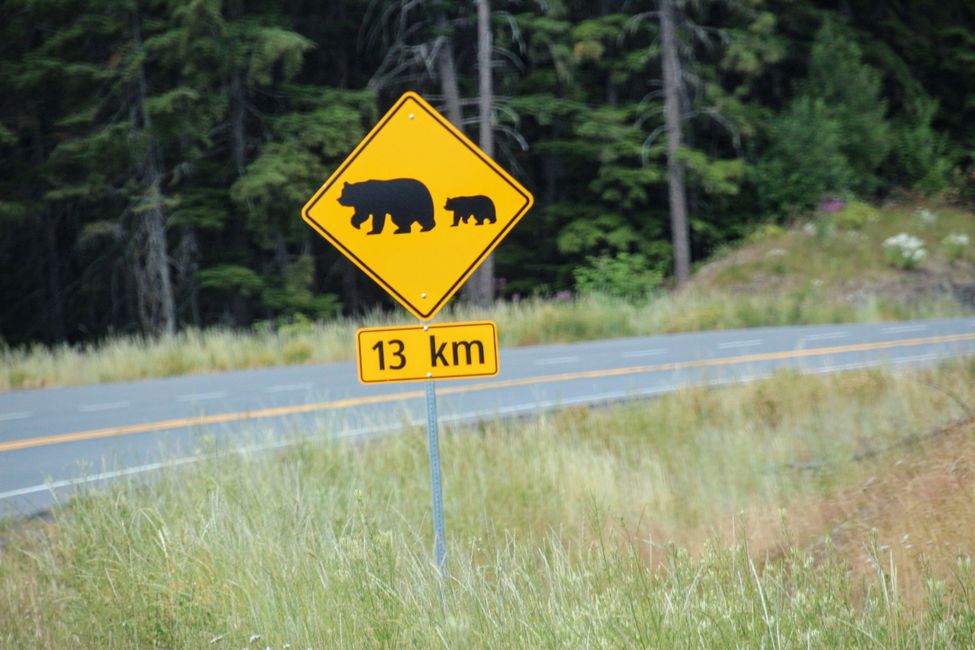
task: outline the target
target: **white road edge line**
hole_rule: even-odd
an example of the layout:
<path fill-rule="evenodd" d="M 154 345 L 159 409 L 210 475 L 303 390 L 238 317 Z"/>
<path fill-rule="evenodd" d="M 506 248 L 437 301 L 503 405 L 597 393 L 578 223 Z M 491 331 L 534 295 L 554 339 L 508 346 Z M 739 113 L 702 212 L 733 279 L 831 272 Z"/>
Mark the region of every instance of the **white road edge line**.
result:
<path fill-rule="evenodd" d="M 286 448 L 309 441 L 314 435 L 302 438 L 281 440 L 219 453 L 183 457 L 167 461 L 163 461 L 71 479 L 59 480 L 0 493 L 0 501 L 17 497 L 108 480 L 189 464 L 234 453 L 246 454 Z M 674 391 L 681 386 L 670 384 L 637 391 L 621 391 L 565 400 L 551 400 L 478 411 L 466 414 L 440 416 L 440 423 L 462 423 L 493 415 L 516 415 L 522 413 L 530 413 L 539 409 L 549 409 L 596 401 L 624 398 L 628 396 L 649 395 Z M 379 434 L 403 429 L 405 424 L 401 421 L 357 428 L 328 436 L 333 439 L 345 439 Z M 418 426 L 426 422 L 425 416 L 409 420 L 408 426 Z"/>
<path fill-rule="evenodd" d="M 913 325 L 909 325 L 893 326 L 881 328 L 881 333 L 901 333 L 923 331 L 928 330 L 928 325 L 920 324 Z"/>
<path fill-rule="evenodd" d="M 751 339 L 749 340 L 741 340 L 724 342 L 718 344 L 718 349 L 724 349 L 744 347 L 752 347 L 762 345 L 765 341 L 762 339 Z"/>
<path fill-rule="evenodd" d="M 566 357 L 558 357 L 542 359 L 533 361 L 533 365 L 553 365 L 571 363 L 579 362 L 580 358 L 577 356 L 570 356 Z"/>
<path fill-rule="evenodd" d="M 31 417 L 34 413 L 31 411 L 26 411 L 22 412 L 12 412 L 8 413 L 0 414 L 0 421 L 4 421 L 24 419 Z"/>
<path fill-rule="evenodd" d="M 84 412 L 95 412 L 120 409 L 130 407 L 132 402 L 126 401 L 118 401 L 120 402 L 99 403 L 83 405 L 79 407 L 79 411 Z"/>
<path fill-rule="evenodd" d="M 843 371 L 870 368 L 883 365 L 888 362 L 884 360 L 871 360 L 871 361 L 832 365 L 818 368 L 812 368 L 800 370 L 804 374 L 826 374 Z"/>
<path fill-rule="evenodd" d="M 84 477 L 54 481 L 45 484 L 26 487 L 0 493 L 0 500 L 33 494 L 46 491 L 53 491 L 60 488 L 83 485 L 89 483 L 157 470 L 167 466 L 177 466 L 188 463 L 203 460 L 203 456 L 197 457 L 186 457 L 164 462 L 160 462 L 137 466 L 120 470 L 106 472 Z"/>
<path fill-rule="evenodd" d="M 265 392 L 272 393 L 296 391 L 309 389 L 314 385 L 310 382 L 306 382 L 302 383 L 284 384 L 270 386 L 265 388 Z"/>
<path fill-rule="evenodd" d="M 911 356 L 901 357 L 892 360 L 893 363 L 900 364 L 912 363 L 922 361 L 927 361 L 939 358 L 945 355 L 934 353 L 929 353 L 927 354 L 915 355 Z"/>
<path fill-rule="evenodd" d="M 462 415 L 447 415 L 440 418 L 443 423 L 462 423 L 491 415 L 516 415 L 522 413 L 530 413 L 540 408 L 549 409 L 580 404 L 673 392 L 683 387 L 724 385 L 749 382 L 769 376 L 775 369 L 765 373 L 743 377 L 714 379 L 682 385 L 669 384 L 633 391 L 618 391 L 565 400 L 550 400 L 475 412 Z M 312 436 L 303 438 L 282 440 L 209 455 L 190 456 L 97 474 L 92 476 L 54 481 L 45 484 L 26 487 L 0 493 L 0 501 L 17 497 L 105 480 L 154 471 L 167 467 L 174 467 L 232 453 L 247 454 L 286 448 L 310 440 Z M 341 439 L 372 435 L 403 429 L 402 421 L 349 430 L 329 437 L 336 439 Z M 827 366 L 811 369 L 799 369 L 804 374 L 821 374 L 873 367 L 885 364 L 885 359 L 862 362 Z M 953 356 L 951 352 L 915 356 L 937 358 Z M 419 418 L 410 421 L 410 425 L 418 426 L 426 420 Z"/>
<path fill-rule="evenodd" d="M 227 396 L 227 392 L 213 392 L 209 393 L 199 393 L 177 396 L 176 401 L 182 402 L 193 401 L 202 401 L 206 400 L 219 399 Z"/>
<path fill-rule="evenodd" d="M 849 337 L 849 331 L 836 331 L 834 332 L 829 332 L 813 334 L 801 338 L 800 341 L 808 341 L 831 340 Z"/>
<path fill-rule="evenodd" d="M 621 356 L 624 358 L 636 358 L 656 356 L 668 353 L 670 349 L 660 348 L 654 349 L 624 351 Z"/>

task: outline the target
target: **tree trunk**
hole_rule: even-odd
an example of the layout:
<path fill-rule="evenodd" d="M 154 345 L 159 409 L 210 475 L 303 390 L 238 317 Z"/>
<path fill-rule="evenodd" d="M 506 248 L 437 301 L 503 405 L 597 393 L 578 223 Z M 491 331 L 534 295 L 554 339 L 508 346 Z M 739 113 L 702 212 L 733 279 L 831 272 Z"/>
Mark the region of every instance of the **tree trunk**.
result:
<path fill-rule="evenodd" d="M 478 44 L 477 51 L 479 86 L 479 146 L 486 155 L 493 158 L 492 106 L 493 102 L 493 82 L 491 65 L 492 55 L 492 36 L 490 20 L 490 7 L 489 0 L 476 0 L 478 16 Z M 477 306 L 491 306 L 494 298 L 494 261 L 492 256 L 488 256 L 467 282 L 467 300 Z"/>
<path fill-rule="evenodd" d="M 231 156 L 238 178 L 244 176 L 246 169 L 246 121 L 247 97 L 244 85 L 244 73 L 242 69 L 236 68 L 230 72 L 227 91 L 229 104 L 229 122 Z M 229 20 L 238 20 L 244 12 L 239 1 L 234 0 L 226 3 L 226 11 Z M 253 207 L 248 200 L 248 212 L 253 213 Z"/>
<path fill-rule="evenodd" d="M 339 46 L 333 52 L 334 67 L 337 72 L 334 78 L 334 83 L 337 87 L 345 89 L 349 87 L 350 71 L 350 53 L 349 48 Z M 325 4 L 329 9 L 329 20 L 334 24 L 346 24 L 347 15 L 346 2 L 330 2 Z"/>
<path fill-rule="evenodd" d="M 615 108 L 618 106 L 618 90 L 613 80 L 612 75 L 607 73 L 605 76 L 605 103 L 609 106 Z M 601 0 L 600 4 L 599 15 L 602 17 L 608 16 L 611 12 L 610 2 L 606 0 Z"/>
<path fill-rule="evenodd" d="M 242 72 L 234 71 L 231 76 L 230 83 L 230 125 L 232 158 L 238 177 L 243 176 L 245 172 L 246 164 L 245 118 L 246 114 L 245 98 L 242 80 Z"/>
<path fill-rule="evenodd" d="M 438 26 L 445 34 L 444 41 L 438 61 L 441 90 L 445 102 L 448 120 L 459 130 L 463 132 L 462 114 L 455 62 L 453 55 L 453 42 L 451 37 L 446 35 L 447 23 L 445 16 L 441 13 L 438 17 Z"/>
<path fill-rule="evenodd" d="M 38 227 L 43 233 L 45 248 L 49 309 L 47 318 L 50 329 L 49 333 L 52 342 L 62 342 L 66 340 L 66 323 L 64 313 L 64 304 L 63 285 L 61 273 L 61 253 L 59 249 L 57 231 L 59 220 L 56 215 L 52 218 L 50 209 L 47 203 L 41 211 Z M 32 102 L 30 107 L 33 118 L 31 122 L 32 130 L 32 163 L 39 167 L 44 163 L 44 145 L 40 117 L 41 113 L 36 103 Z"/>
<path fill-rule="evenodd" d="M 189 313 L 190 322 L 196 327 L 201 327 L 201 321 L 196 278 L 198 270 L 198 243 L 194 230 L 188 230 L 182 237 L 174 252 L 174 262 L 176 294 L 181 297 L 181 303 L 186 305 Z"/>
<path fill-rule="evenodd" d="M 61 263 L 62 256 L 59 251 L 57 230 L 59 221 L 57 217 L 49 219 L 49 211 L 45 208 L 42 213 L 41 227 L 44 232 L 44 239 L 46 247 L 46 259 L 49 297 L 48 305 L 49 309 L 47 318 L 49 322 L 51 340 L 59 343 L 65 341 L 67 337 L 64 310 L 64 297 L 62 288 Z"/>
<path fill-rule="evenodd" d="M 689 232 L 685 188 L 684 166 L 680 159 L 682 109 L 680 101 L 682 78 L 675 23 L 674 0 L 660 0 L 659 13 L 661 32 L 662 61 L 665 102 L 665 119 L 667 138 L 667 168 L 673 251 L 677 286 L 683 285 L 690 279 L 690 255 Z"/>
<path fill-rule="evenodd" d="M 490 7 L 489 0 L 477 0 L 478 20 L 478 49 L 477 53 L 478 65 L 479 93 L 479 147 L 489 156 L 493 156 L 492 106 L 493 100 L 493 80 L 491 64 L 492 58 L 492 36 L 490 20 Z"/>
<path fill-rule="evenodd" d="M 338 267 L 342 283 L 342 295 L 344 299 L 344 307 L 347 314 L 353 316 L 358 316 L 364 312 L 362 300 L 360 294 L 357 277 L 361 271 L 350 262 L 344 259 L 335 262 Z"/>
<path fill-rule="evenodd" d="M 166 238 L 166 217 L 162 206 L 163 198 L 161 190 L 161 173 L 153 163 L 149 171 L 150 188 L 147 201 L 152 205 L 146 215 L 147 241 L 146 270 L 152 284 L 153 297 L 158 304 L 158 311 L 155 317 L 160 331 L 168 336 L 174 334 L 176 329 L 175 304 L 170 274 L 168 250 Z"/>
<path fill-rule="evenodd" d="M 136 79 L 136 111 L 138 119 L 147 135 L 147 143 L 143 168 L 145 190 L 140 207 L 136 212 L 137 228 L 144 233 L 145 250 L 136 252 L 136 264 L 144 279 L 139 291 L 140 312 L 153 330 L 170 335 L 176 332 L 175 304 L 169 266 L 169 260 L 166 238 L 166 219 L 161 188 L 162 176 L 155 142 L 152 132 L 151 117 L 145 109 L 148 93 L 144 63 L 139 63 Z M 132 25 L 134 45 L 138 50 L 142 49 L 141 27 L 138 14 L 132 13 Z"/>

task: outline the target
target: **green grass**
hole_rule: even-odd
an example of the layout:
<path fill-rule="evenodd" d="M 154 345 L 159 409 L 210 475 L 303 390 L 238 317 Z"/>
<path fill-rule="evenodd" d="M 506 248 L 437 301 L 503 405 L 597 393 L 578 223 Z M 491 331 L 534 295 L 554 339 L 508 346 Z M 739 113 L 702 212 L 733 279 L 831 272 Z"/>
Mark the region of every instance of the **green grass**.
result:
<path fill-rule="evenodd" d="M 534 299 L 500 304 L 485 310 L 456 305 L 437 318 L 439 322 L 484 319 L 497 321 L 501 346 L 514 346 L 690 331 L 776 325 L 864 322 L 961 315 L 975 312 L 973 305 L 960 302 L 946 287 L 970 284 L 975 273 L 975 246 L 951 263 L 940 241 L 949 233 L 966 234 L 975 242 L 975 219 L 971 213 L 941 208 L 932 224 L 921 220 L 908 208 L 896 208 L 819 217 L 811 235 L 799 227 L 789 231 L 771 226 L 758 231 L 742 247 L 720 253 L 715 261 L 700 268 L 688 288 L 677 292 L 662 292 L 634 302 L 592 294 L 561 302 Z M 93 383 L 291 364 L 352 360 L 355 331 L 358 327 L 413 323 L 403 311 L 388 314 L 375 313 L 359 320 L 296 324 L 277 329 L 262 327 L 249 331 L 188 330 L 169 338 L 118 337 L 87 346 L 11 348 L 0 345 L 0 390 Z M 903 230 L 925 239 L 930 255 L 919 270 L 903 271 L 890 268 L 883 259 L 882 241 Z"/>
<path fill-rule="evenodd" d="M 950 300 L 908 303 L 876 298 L 857 306 L 832 297 L 822 289 L 811 289 L 782 296 L 762 294 L 735 296 L 692 288 L 680 294 L 667 294 L 636 303 L 590 294 L 565 303 L 536 300 L 499 304 L 491 310 L 457 308 L 438 318 L 438 323 L 488 319 L 498 323 L 500 344 L 505 347 L 667 333 L 773 325 L 862 322 L 962 315 L 973 312 Z M 89 346 L 36 346 L 29 348 L 0 348 L 0 390 L 76 385 L 307 363 L 346 361 L 354 359 L 354 338 L 357 328 L 416 323 L 403 315 L 379 315 L 359 321 L 346 320 L 309 324 L 277 331 L 186 330 L 168 338 L 118 337 Z"/>
<path fill-rule="evenodd" d="M 7 524 L 0 549 L 0 647 L 316 647 L 650 647 L 963 647 L 975 637 L 975 578 L 970 559 L 975 531 L 975 429 L 970 422 L 926 436 L 931 428 L 965 416 L 961 404 L 975 405 L 975 362 L 965 361 L 907 374 L 878 370 L 826 377 L 781 373 L 772 379 L 721 390 L 692 389 L 658 399 L 596 410 L 578 409 L 444 433 L 443 446 L 449 577 L 442 589 L 430 557 L 429 479 L 422 431 L 361 444 L 307 442 L 278 454 L 221 456 L 143 480 L 123 481 L 107 493 L 85 492 L 47 521 Z"/>
<path fill-rule="evenodd" d="M 866 289 L 868 293 L 881 291 L 888 282 L 921 283 L 935 279 L 966 279 L 970 282 L 975 255 L 975 247 L 969 245 L 957 260 L 951 261 L 952 254 L 942 241 L 949 234 L 975 235 L 975 214 L 953 208 L 916 208 L 894 205 L 876 209 L 855 201 L 846 211 L 831 215 L 820 212 L 804 224 L 787 230 L 773 226 L 766 226 L 755 231 L 745 245 L 723 252 L 730 264 L 716 264 L 716 269 L 702 278 L 710 287 L 720 289 L 739 289 L 759 284 L 771 289 L 809 285 L 840 293 Z M 907 272 L 891 267 L 884 255 L 883 241 L 902 232 L 918 237 L 924 243 L 928 256 L 919 269 Z M 938 289 L 936 281 L 930 288 Z"/>

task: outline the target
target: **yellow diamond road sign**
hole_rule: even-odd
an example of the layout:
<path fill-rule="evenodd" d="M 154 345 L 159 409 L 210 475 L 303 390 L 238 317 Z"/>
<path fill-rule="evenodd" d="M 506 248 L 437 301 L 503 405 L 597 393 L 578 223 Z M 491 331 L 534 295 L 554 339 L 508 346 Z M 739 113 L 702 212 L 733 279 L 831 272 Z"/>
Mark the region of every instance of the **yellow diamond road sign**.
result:
<path fill-rule="evenodd" d="M 421 320 L 432 319 L 533 204 L 533 196 L 417 94 L 410 92 L 403 95 L 302 209 L 303 219 Z"/>

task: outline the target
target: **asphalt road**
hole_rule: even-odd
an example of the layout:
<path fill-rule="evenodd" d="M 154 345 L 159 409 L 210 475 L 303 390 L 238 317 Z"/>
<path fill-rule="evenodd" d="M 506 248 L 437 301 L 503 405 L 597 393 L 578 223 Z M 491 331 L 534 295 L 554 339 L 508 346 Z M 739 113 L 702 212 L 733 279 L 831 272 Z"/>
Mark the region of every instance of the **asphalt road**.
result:
<path fill-rule="evenodd" d="M 405 423 L 425 423 L 423 383 L 360 385 L 353 363 L 341 363 L 210 374 L 125 383 L 0 393 L 0 517 L 34 514 L 85 485 L 95 485 L 126 475 L 149 473 L 164 464 L 190 464 L 202 454 L 222 450 L 266 451 L 309 437 L 355 438 L 395 431 Z M 501 350 L 500 375 L 490 379 L 443 381 L 436 386 L 441 423 L 453 423 L 523 414 L 569 405 L 597 403 L 670 392 L 681 386 L 738 382 L 766 376 L 784 366 L 818 374 L 885 364 L 902 365 L 928 364 L 946 357 L 975 354 L 975 318 L 890 323 L 764 328 L 669 335 Z"/>

